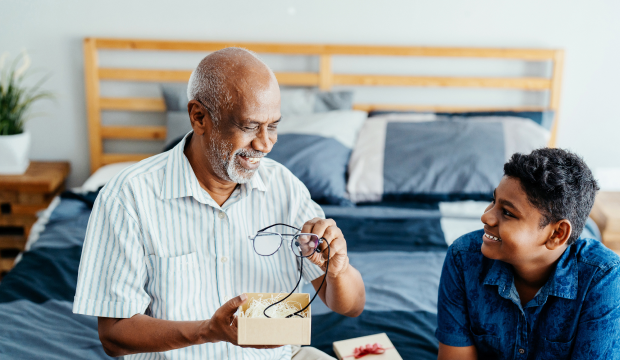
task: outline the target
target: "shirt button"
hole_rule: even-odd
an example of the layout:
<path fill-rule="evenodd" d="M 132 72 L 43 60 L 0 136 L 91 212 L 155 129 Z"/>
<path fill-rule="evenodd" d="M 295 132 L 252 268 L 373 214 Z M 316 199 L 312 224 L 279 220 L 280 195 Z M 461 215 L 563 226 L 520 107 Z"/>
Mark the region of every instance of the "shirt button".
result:
<path fill-rule="evenodd" d="M 520 354 L 524 354 L 525 352 L 525 350 L 524 349 L 520 349 L 518 350 Z"/>
<path fill-rule="evenodd" d="M 218 216 L 221 220 L 222 219 L 225 217 L 225 213 L 223 212 L 219 212 Z"/>
<path fill-rule="evenodd" d="M 229 259 L 225 256 L 221 258 L 221 262 L 224 263 L 226 263 L 228 260 Z"/>

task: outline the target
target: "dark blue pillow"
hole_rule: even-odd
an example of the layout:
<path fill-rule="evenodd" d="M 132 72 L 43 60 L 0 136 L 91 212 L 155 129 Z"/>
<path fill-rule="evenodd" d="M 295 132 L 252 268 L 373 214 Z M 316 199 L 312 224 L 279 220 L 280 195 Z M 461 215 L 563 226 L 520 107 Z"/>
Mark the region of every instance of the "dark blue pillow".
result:
<path fill-rule="evenodd" d="M 266 156 L 285 166 L 299 179 L 305 184 L 309 191 L 313 200 L 321 204 L 328 204 L 346 206 L 353 205 L 345 196 L 346 192 L 346 172 L 351 150 L 335 139 L 315 135 L 295 134 L 284 134 L 278 136 L 278 140 L 271 152 Z"/>

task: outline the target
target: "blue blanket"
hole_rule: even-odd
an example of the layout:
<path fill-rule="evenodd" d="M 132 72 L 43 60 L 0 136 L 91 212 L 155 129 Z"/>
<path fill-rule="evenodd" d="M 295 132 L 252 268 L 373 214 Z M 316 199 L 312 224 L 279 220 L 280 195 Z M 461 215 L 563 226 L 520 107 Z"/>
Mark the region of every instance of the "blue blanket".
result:
<path fill-rule="evenodd" d="M 334 341 L 382 332 L 386 332 L 404 359 L 436 359 L 438 343 L 435 338 L 437 289 L 443 260 L 448 244 L 465 231 L 481 226 L 477 212 L 485 204 L 464 203 L 462 207 L 452 204 L 445 206 L 437 204 L 383 204 L 353 208 L 349 207 L 324 206 L 326 215 L 336 220 L 347 240 L 351 264 L 360 270 L 365 282 L 367 297 L 365 309 L 360 317 L 349 318 L 333 313 L 318 300 L 312 307 L 312 345 L 333 355 L 332 345 Z M 37 240 L 0 284 L 0 359 L 107 359 L 98 338 L 96 318 L 71 313 L 71 309 L 76 283 L 82 244 L 95 193 L 90 193 L 85 196 L 66 192 Z M 585 236 L 600 238 L 594 223 L 588 223 Z M 308 284 L 303 291 L 314 292 Z"/>

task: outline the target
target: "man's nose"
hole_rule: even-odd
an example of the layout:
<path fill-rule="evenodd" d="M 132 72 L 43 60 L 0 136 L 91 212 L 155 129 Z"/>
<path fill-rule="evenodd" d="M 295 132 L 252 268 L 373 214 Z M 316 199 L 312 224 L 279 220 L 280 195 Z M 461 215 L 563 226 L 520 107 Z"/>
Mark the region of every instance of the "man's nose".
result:
<path fill-rule="evenodd" d="M 270 134 L 267 128 L 262 128 L 252 142 L 253 149 L 264 153 L 269 153 L 273 147 L 273 146 L 277 140 L 277 135 L 270 135 Z"/>

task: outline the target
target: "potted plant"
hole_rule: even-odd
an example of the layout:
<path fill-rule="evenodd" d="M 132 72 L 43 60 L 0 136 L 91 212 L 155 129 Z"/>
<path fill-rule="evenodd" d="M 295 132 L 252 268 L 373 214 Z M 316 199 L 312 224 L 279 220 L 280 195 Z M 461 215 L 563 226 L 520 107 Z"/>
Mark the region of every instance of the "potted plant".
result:
<path fill-rule="evenodd" d="M 32 86 L 25 85 L 24 81 L 28 75 L 27 71 L 30 65 L 30 57 L 24 52 L 9 65 L 5 67 L 6 53 L 0 59 L 0 174 L 7 175 L 23 174 L 27 169 L 29 165 L 30 135 L 24 128 L 24 124 L 28 117 L 28 112 L 32 104 L 39 99 L 52 97 L 50 93 L 40 90 L 41 86 L 47 77 L 42 78 Z"/>

